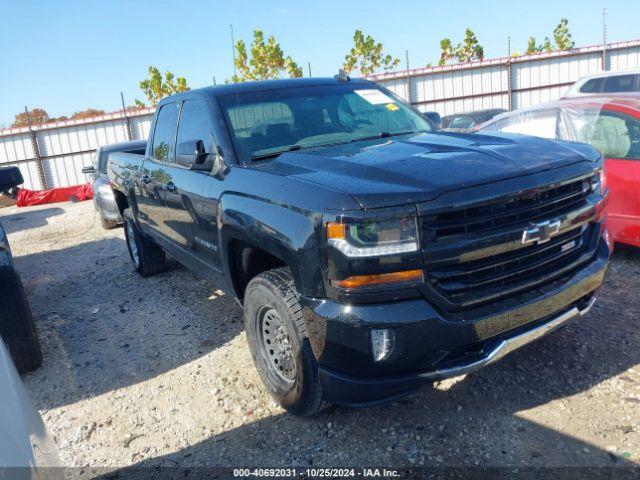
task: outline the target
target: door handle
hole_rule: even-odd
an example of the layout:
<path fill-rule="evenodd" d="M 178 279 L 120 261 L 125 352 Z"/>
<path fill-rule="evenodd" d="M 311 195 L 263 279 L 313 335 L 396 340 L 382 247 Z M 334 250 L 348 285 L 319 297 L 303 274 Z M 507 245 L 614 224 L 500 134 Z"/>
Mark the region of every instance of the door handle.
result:
<path fill-rule="evenodd" d="M 147 184 L 151 182 L 151 177 L 150 179 L 149 175 L 143 175 L 141 178 L 142 183 Z"/>
<path fill-rule="evenodd" d="M 172 182 L 170 182 L 164 185 L 164 189 L 170 192 L 175 192 L 177 189 L 176 185 Z"/>

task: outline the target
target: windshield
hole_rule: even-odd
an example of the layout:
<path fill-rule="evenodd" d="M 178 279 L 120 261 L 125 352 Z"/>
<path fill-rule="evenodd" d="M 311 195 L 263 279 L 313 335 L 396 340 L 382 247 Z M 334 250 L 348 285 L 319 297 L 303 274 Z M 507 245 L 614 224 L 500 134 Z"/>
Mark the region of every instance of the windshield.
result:
<path fill-rule="evenodd" d="M 286 151 L 325 145 L 331 145 L 397 134 L 431 131 L 430 124 L 409 106 L 374 86 L 349 84 L 279 89 L 226 95 L 220 98 L 220 104 L 226 116 L 233 142 L 242 160 L 266 158 Z"/>

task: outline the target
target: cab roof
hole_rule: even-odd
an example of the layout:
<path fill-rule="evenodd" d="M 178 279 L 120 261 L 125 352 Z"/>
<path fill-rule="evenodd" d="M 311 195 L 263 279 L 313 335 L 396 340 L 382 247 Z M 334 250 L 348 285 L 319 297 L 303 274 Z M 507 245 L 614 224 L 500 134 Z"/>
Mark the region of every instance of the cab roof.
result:
<path fill-rule="evenodd" d="M 283 79 L 251 81 L 212 86 L 191 90 L 167 97 L 162 101 L 170 99 L 174 100 L 195 94 L 213 97 L 236 93 L 254 92 L 290 88 L 321 86 L 338 85 L 353 85 L 372 86 L 376 84 L 368 80 L 357 78 L 350 78 L 346 81 L 331 77 L 325 78 L 303 78 Z"/>

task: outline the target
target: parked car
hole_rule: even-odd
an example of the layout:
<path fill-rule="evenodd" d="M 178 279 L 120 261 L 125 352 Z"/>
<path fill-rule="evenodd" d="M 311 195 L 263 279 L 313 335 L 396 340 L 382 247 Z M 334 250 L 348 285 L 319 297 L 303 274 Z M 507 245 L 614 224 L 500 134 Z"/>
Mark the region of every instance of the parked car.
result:
<path fill-rule="evenodd" d="M 3 342 L 0 338 L 0 406 L 0 479 L 64 479 L 64 473 L 61 467 L 57 449 L 52 436 L 28 396 Z"/>
<path fill-rule="evenodd" d="M 439 113 L 435 111 L 425 111 L 427 112 L 422 112 L 422 116 L 428 121 L 435 130 L 442 128 L 442 119 Z"/>
<path fill-rule="evenodd" d="M 468 131 L 472 130 L 477 126 L 489 120 L 499 114 L 506 112 L 507 110 L 500 108 L 495 108 L 462 113 L 458 114 L 448 115 L 442 118 L 442 129 L 449 131 Z"/>
<path fill-rule="evenodd" d="M 164 270 L 167 254 L 236 297 L 243 306 L 245 331 L 256 367 L 269 392 L 290 412 L 309 416 L 331 403 L 360 406 L 396 399 L 432 381 L 473 371 L 589 310 L 602 281 L 611 251 L 601 217 L 606 195 L 602 158 L 592 146 L 513 135 L 500 136 L 435 132 L 419 112 L 386 89 L 368 81 L 339 76 L 334 79 L 295 79 L 223 85 L 181 93 L 159 101 L 145 155 L 111 153 L 108 172 L 125 226 L 125 236 L 134 269 L 144 277 Z"/>
<path fill-rule="evenodd" d="M 0 222 L 0 336 L 5 341 L 17 368 L 21 373 L 37 369 L 42 364 L 42 354 L 30 307 L 25 294 L 19 275 L 15 269 L 9 244 L 6 233 Z M 0 191 L 12 188 L 23 183 L 23 177 L 18 167 L 5 167 L 0 169 Z"/>
<path fill-rule="evenodd" d="M 563 98 L 571 98 L 589 95 L 596 95 L 633 92 L 640 92 L 640 70 L 632 70 L 629 71 L 605 72 L 593 75 L 583 77 L 573 84 L 565 93 Z"/>
<path fill-rule="evenodd" d="M 116 206 L 113 193 L 109 184 L 107 173 L 107 162 L 109 154 L 116 152 L 126 152 L 131 153 L 144 154 L 146 146 L 146 141 L 139 141 L 123 142 L 99 147 L 95 152 L 93 165 L 82 168 L 82 172 L 91 176 L 94 195 L 93 200 L 95 209 L 99 214 L 103 228 L 108 229 L 114 228 L 118 225 L 122 224 L 122 220 Z"/>
<path fill-rule="evenodd" d="M 561 139 L 589 143 L 598 149 L 605 157 L 605 167 L 608 186 L 611 193 L 607 209 L 608 215 L 607 226 L 615 242 L 640 247 L 640 94 L 618 94 L 610 96 L 565 99 L 558 102 L 504 114 L 480 127 L 482 132 L 499 131 L 535 135 L 547 138 Z"/>

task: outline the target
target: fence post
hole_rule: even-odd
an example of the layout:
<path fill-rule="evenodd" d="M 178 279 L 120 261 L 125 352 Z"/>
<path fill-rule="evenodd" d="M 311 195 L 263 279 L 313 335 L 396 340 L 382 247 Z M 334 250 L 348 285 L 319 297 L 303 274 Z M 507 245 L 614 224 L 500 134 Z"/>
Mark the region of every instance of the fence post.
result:
<path fill-rule="evenodd" d="M 42 157 L 40 151 L 36 133 L 32 127 L 31 117 L 29 113 L 28 109 L 25 105 L 25 111 L 27 118 L 32 149 L 36 161 L 41 189 L 46 191 L 48 188 Z"/>
<path fill-rule="evenodd" d="M 507 93 L 508 109 L 511 110 L 513 109 L 513 77 L 511 59 L 510 57 L 507 61 Z"/>
<path fill-rule="evenodd" d="M 121 98 L 123 110 L 123 114 L 125 123 L 125 131 L 128 142 L 132 140 L 130 121 L 127 115 L 127 110 L 125 104 L 123 93 L 122 91 L 121 94 Z"/>
<path fill-rule="evenodd" d="M 511 45 L 511 40 L 509 35 L 508 40 L 508 44 L 507 49 L 508 47 L 507 70 L 507 79 L 508 83 L 507 87 L 508 101 L 508 110 L 512 110 L 513 106 L 513 100 L 512 77 L 512 68 Z"/>
<path fill-rule="evenodd" d="M 409 57 L 408 50 L 405 50 L 406 64 L 406 100 L 409 104 L 413 104 L 411 97 L 410 73 L 409 61 Z"/>

